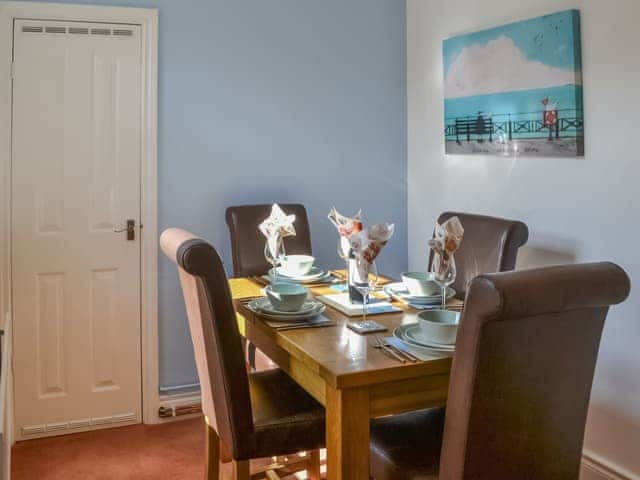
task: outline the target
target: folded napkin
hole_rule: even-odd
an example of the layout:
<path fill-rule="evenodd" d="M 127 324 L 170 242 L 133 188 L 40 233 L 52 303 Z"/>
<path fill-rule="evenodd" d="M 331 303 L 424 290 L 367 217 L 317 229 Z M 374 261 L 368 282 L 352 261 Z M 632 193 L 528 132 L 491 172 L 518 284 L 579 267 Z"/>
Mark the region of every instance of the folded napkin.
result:
<path fill-rule="evenodd" d="M 363 227 L 361 219 L 361 209 L 352 217 L 348 217 L 341 214 L 333 207 L 328 215 L 329 220 L 331 221 L 338 231 L 340 238 L 342 252 L 346 258 L 349 254 L 350 247 L 349 237 L 353 234 L 361 231 Z"/>
<path fill-rule="evenodd" d="M 353 234 L 349 237 L 351 248 L 354 254 L 360 278 L 366 279 L 371 270 L 371 266 L 383 248 L 394 233 L 394 224 L 377 224 Z"/>
<path fill-rule="evenodd" d="M 276 260 L 282 249 L 283 238 L 296 235 L 295 229 L 293 225 L 295 221 L 295 215 L 286 215 L 278 204 L 273 204 L 270 215 L 259 225 L 259 229 L 267 239 L 268 248 L 272 258 Z"/>
<path fill-rule="evenodd" d="M 436 278 L 443 280 L 447 273 L 452 256 L 458 249 L 462 241 L 464 233 L 464 229 L 458 217 L 454 216 L 447 220 L 442 225 L 436 224 L 434 232 L 434 236 L 428 243 L 434 254 L 433 264 Z"/>

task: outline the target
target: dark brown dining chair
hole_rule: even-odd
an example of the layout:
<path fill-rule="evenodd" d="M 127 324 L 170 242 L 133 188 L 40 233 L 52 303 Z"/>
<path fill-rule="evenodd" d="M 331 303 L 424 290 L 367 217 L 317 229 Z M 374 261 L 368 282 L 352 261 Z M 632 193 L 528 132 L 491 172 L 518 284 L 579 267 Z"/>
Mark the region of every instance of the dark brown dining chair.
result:
<path fill-rule="evenodd" d="M 375 480 L 414 480 L 419 479 L 462 480 L 481 480 L 524 479 L 531 480 L 578 479 L 586 417 L 602 329 L 610 306 L 624 301 L 630 290 L 629 278 L 621 268 L 611 263 L 595 263 L 483 275 L 475 278 L 471 284 L 457 339 L 446 409 L 431 409 L 372 421 L 371 444 L 371 473 Z"/>
<path fill-rule="evenodd" d="M 246 277 L 266 274 L 271 267 L 264 257 L 265 238 L 259 230 L 260 223 L 270 215 L 272 204 L 229 206 L 225 215 L 230 234 L 234 272 L 234 277 Z M 305 207 L 300 204 L 281 204 L 280 206 L 286 214 L 293 214 L 297 217 L 294 224 L 296 231 L 296 236 L 284 238 L 285 251 L 290 254 L 299 254 L 312 255 L 311 242 L 308 218 Z M 247 363 L 254 369 L 260 371 L 272 368 L 275 366 L 271 360 L 251 343 L 245 343 Z"/>
<path fill-rule="evenodd" d="M 272 204 L 256 205 L 231 206 L 227 208 L 225 215 L 230 234 L 234 273 L 234 277 L 245 277 L 266 274 L 271 267 L 264 257 L 265 238 L 259 230 L 259 224 L 270 215 Z M 300 204 L 279 204 L 283 211 L 287 214 L 296 216 L 294 225 L 297 235 L 284 239 L 285 251 L 289 254 L 299 254 L 312 255 L 311 240 L 308 218 L 305 207 Z"/>
<path fill-rule="evenodd" d="M 520 221 L 453 211 L 442 213 L 438 219 L 439 225 L 454 216 L 458 217 L 464 229 L 464 236 L 459 249 L 455 255 L 457 271 L 456 279 L 452 286 L 456 291 L 456 296 L 463 300 L 469 284 L 473 278 L 480 274 L 500 272 L 513 270 L 515 267 L 518 249 L 528 241 L 528 230 L 527 225 Z"/>
<path fill-rule="evenodd" d="M 240 335 L 229 287 L 222 263 L 214 247 L 184 230 L 168 229 L 163 232 L 159 242 L 166 256 L 177 264 L 186 309 L 201 389 L 202 407 L 207 425 L 207 480 L 219 479 L 219 461 L 232 463 L 235 480 L 244 480 L 262 477 L 249 474 L 249 459 L 287 455 L 303 450 L 313 451 L 299 467 L 307 469 L 313 479 L 319 478 L 319 449 L 324 445 L 325 427 L 323 407 L 303 390 L 280 369 L 248 374 L 245 364 Z"/>

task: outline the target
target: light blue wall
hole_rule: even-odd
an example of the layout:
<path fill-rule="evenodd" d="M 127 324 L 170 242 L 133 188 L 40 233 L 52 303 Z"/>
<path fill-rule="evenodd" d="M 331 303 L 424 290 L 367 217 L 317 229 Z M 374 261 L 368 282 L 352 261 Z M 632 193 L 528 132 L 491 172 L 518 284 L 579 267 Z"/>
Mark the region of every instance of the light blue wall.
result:
<path fill-rule="evenodd" d="M 300 202 L 306 205 L 310 216 L 314 253 L 322 265 L 338 266 L 336 232 L 325 216 L 332 204 L 348 214 L 362 207 L 367 222 L 395 221 L 397 233 L 380 257 L 379 268 L 386 273 L 397 274 L 407 266 L 406 57 L 404 0 L 193 0 L 121 1 L 77 0 L 72 3 L 111 4 L 159 8 L 160 16 L 159 106 L 159 227 L 181 226 L 208 239 L 219 249 L 229 272 L 231 268 L 230 246 L 223 213 L 228 205 L 261 202 Z M 159 265 L 160 385 L 176 385 L 197 381 L 184 309 L 174 266 L 162 258 Z"/>

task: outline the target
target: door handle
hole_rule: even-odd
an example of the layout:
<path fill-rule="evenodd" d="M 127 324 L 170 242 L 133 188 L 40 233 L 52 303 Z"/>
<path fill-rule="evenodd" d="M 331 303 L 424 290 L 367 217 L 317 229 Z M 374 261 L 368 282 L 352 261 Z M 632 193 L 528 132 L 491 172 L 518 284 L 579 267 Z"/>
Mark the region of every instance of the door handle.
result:
<path fill-rule="evenodd" d="M 131 219 L 128 219 L 126 223 L 126 227 L 124 228 L 116 229 L 112 230 L 116 233 L 128 232 L 127 233 L 127 241 L 131 241 L 135 240 L 135 220 Z"/>

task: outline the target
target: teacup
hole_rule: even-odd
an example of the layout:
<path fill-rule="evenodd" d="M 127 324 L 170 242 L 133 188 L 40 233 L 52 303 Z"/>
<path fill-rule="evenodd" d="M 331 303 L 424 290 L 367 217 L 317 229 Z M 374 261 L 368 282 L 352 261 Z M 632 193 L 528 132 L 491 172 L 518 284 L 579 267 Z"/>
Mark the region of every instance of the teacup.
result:
<path fill-rule="evenodd" d="M 313 266 L 315 258 L 313 256 L 305 255 L 285 255 L 280 262 L 279 273 L 291 277 L 298 277 L 303 276 L 309 273 Z"/>
<path fill-rule="evenodd" d="M 460 314 L 461 313 L 447 310 L 429 310 L 421 312 L 418 316 L 418 322 L 420 329 L 420 336 L 426 341 L 433 342 L 445 345 L 451 345 L 455 343 L 459 324 Z"/>
<path fill-rule="evenodd" d="M 267 286 L 265 290 L 267 296 L 275 309 L 286 312 L 292 312 L 300 310 L 306 299 L 309 291 L 301 285 L 290 283 L 279 283 L 277 284 Z"/>
<path fill-rule="evenodd" d="M 441 288 L 434 280 L 434 274 L 425 272 L 407 272 L 402 274 L 402 279 L 403 283 L 411 295 L 424 297 L 437 295 L 441 293 Z"/>

